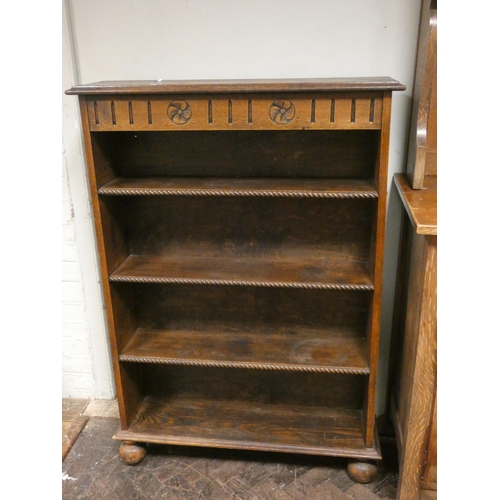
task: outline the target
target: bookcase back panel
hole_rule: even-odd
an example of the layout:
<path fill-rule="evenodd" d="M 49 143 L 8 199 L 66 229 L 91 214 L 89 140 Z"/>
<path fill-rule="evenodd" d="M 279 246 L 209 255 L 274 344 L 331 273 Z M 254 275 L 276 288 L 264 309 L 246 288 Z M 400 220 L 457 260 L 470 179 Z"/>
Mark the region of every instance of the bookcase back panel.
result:
<path fill-rule="evenodd" d="M 92 139 L 99 154 L 98 169 L 107 170 L 112 167 L 117 177 L 173 176 L 228 177 L 352 178 L 373 178 L 378 150 L 380 131 L 338 131 L 334 134 L 327 131 L 310 131 L 306 133 L 299 131 L 198 131 L 179 134 L 151 132 L 94 133 Z"/>
<path fill-rule="evenodd" d="M 376 207 L 376 199 L 333 199 L 262 198 L 170 197 L 138 196 L 134 197 L 116 197 L 106 201 L 121 222 L 122 230 L 128 242 L 130 254 L 145 255 L 161 255 L 182 252 L 184 256 L 196 255 L 215 256 L 295 256 L 297 252 L 311 253 L 320 259 L 322 252 L 327 256 L 337 255 L 343 260 L 367 260 L 369 256 L 373 214 Z"/>
<path fill-rule="evenodd" d="M 112 290 L 128 303 L 128 309 L 134 316 L 134 325 L 145 328 L 177 330 L 234 332 L 234 334 L 249 332 L 263 335 L 280 332 L 292 335 L 299 332 L 311 334 L 312 339 L 316 336 L 365 336 L 372 293 L 368 291 L 314 290 L 253 287 L 227 287 L 203 285 L 147 284 L 115 283 Z"/>
<path fill-rule="evenodd" d="M 144 394 L 156 397 L 179 397 L 196 399 L 250 402 L 254 404 L 268 404 L 352 409 L 361 410 L 366 387 L 366 377 L 357 375 L 344 375 L 298 372 L 281 372 L 266 370 L 252 370 L 232 368 L 213 368 L 209 367 L 152 365 L 141 365 L 144 388 Z"/>

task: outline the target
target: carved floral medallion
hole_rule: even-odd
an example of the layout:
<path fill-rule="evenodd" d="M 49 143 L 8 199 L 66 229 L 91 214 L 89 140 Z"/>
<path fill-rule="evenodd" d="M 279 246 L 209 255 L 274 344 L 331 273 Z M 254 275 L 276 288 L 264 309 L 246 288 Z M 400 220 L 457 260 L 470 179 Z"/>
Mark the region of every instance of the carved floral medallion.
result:
<path fill-rule="evenodd" d="M 277 124 L 287 124 L 292 121 L 295 115 L 295 108 L 292 102 L 283 98 L 278 100 L 274 101 L 270 107 L 270 116 L 271 120 Z"/>
<path fill-rule="evenodd" d="M 181 125 L 187 123 L 191 119 L 192 113 L 191 107 L 189 105 L 186 101 L 172 101 L 169 106 L 167 110 L 167 114 L 170 120 L 177 125 Z"/>

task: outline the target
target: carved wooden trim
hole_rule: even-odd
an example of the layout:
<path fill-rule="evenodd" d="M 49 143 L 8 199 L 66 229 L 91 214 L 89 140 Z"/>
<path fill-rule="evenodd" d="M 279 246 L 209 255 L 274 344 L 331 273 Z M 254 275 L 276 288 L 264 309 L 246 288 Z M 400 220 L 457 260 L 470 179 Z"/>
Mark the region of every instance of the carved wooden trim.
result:
<path fill-rule="evenodd" d="M 167 110 L 167 114 L 170 120 L 177 125 L 183 125 L 189 122 L 190 118 L 191 120 L 192 112 L 190 105 L 185 101 L 172 101 L 169 105 Z"/>
<path fill-rule="evenodd" d="M 374 289 L 373 283 L 367 285 L 361 284 L 352 285 L 348 284 L 337 284 L 282 282 L 276 281 L 259 281 L 237 280 L 207 279 L 178 278 L 162 277 L 123 276 L 118 276 L 110 275 L 109 280 L 115 282 L 159 283 L 180 284 L 224 285 L 241 286 L 257 286 L 262 287 L 285 288 L 319 289 L 338 290 L 363 290 L 370 291 Z"/>
<path fill-rule="evenodd" d="M 286 99 L 280 99 L 276 100 L 271 104 L 269 112 L 271 120 L 278 125 L 290 123 L 293 119 L 295 115 L 295 107 L 292 102 Z"/>
<path fill-rule="evenodd" d="M 319 130 L 336 129 L 380 129 L 382 113 L 382 97 L 380 93 L 347 94 L 346 92 L 332 95 L 292 95 L 275 96 L 249 95 L 232 95 L 228 98 L 193 95 L 187 99 L 164 96 L 149 96 L 149 98 L 134 96 L 90 96 L 86 96 L 90 130 L 94 132 L 103 131 L 129 131 L 200 130 L 257 130 L 290 129 L 294 130 L 311 129 Z"/>
<path fill-rule="evenodd" d="M 239 190 L 200 189 L 182 189 L 160 188 L 121 188 L 103 187 L 98 190 L 99 194 L 104 195 L 126 195 L 130 196 L 139 195 L 157 195 L 180 196 L 224 196 L 247 197 L 280 197 L 303 198 L 363 199 L 373 199 L 379 197 L 377 192 L 360 193 L 345 191 L 347 192 L 330 192 L 298 191 L 282 190 L 278 191 L 274 190 L 249 190 L 245 189 Z"/>
<path fill-rule="evenodd" d="M 236 368 L 283 371 L 318 372 L 352 375 L 369 375 L 369 368 L 350 368 L 322 366 L 294 365 L 287 365 L 267 363 L 236 362 L 230 361 L 216 361 L 192 360 L 169 358 L 159 358 L 128 355 L 119 355 L 120 361 L 127 362 L 147 363 L 156 364 L 167 364 L 189 366 L 197 366 L 227 368 Z"/>

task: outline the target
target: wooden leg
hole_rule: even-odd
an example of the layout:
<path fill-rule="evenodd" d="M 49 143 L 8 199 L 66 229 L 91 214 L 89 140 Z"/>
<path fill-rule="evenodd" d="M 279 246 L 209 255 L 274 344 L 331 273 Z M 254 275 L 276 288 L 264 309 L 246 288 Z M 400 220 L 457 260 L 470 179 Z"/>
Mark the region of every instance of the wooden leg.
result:
<path fill-rule="evenodd" d="M 123 462 L 129 465 L 133 465 L 138 463 L 142 461 L 146 454 L 146 447 L 144 444 L 127 441 L 123 441 L 119 449 L 119 455 Z"/>
<path fill-rule="evenodd" d="M 377 466 L 374 461 L 366 460 L 350 460 L 348 464 L 347 470 L 350 477 L 357 482 L 364 484 L 372 482 L 375 478 L 377 474 Z"/>

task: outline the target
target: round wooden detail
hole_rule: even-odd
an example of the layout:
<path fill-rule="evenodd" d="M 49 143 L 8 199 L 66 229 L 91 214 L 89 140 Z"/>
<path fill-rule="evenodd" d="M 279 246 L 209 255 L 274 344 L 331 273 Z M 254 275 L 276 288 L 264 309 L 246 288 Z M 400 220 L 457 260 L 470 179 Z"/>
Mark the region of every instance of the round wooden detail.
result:
<path fill-rule="evenodd" d="M 120 446 L 119 451 L 119 455 L 123 462 L 129 465 L 133 465 L 138 463 L 142 461 L 146 454 L 146 446 L 142 444 L 138 443 L 124 441 Z"/>
<path fill-rule="evenodd" d="M 288 100 L 284 99 L 279 99 L 274 101 L 270 107 L 270 117 L 273 122 L 279 125 L 282 124 L 287 124 L 292 121 L 295 115 L 295 108 L 292 102 Z"/>
<path fill-rule="evenodd" d="M 182 101 L 172 101 L 168 107 L 167 112 L 168 117 L 174 124 L 178 125 L 182 125 L 187 123 L 191 119 L 192 113 L 191 107 L 189 105 L 186 101 Z"/>
<path fill-rule="evenodd" d="M 357 482 L 364 484 L 372 482 L 375 478 L 377 474 L 377 466 L 375 462 L 368 460 L 364 461 L 358 460 L 350 460 L 348 464 L 347 470 L 350 477 Z"/>

